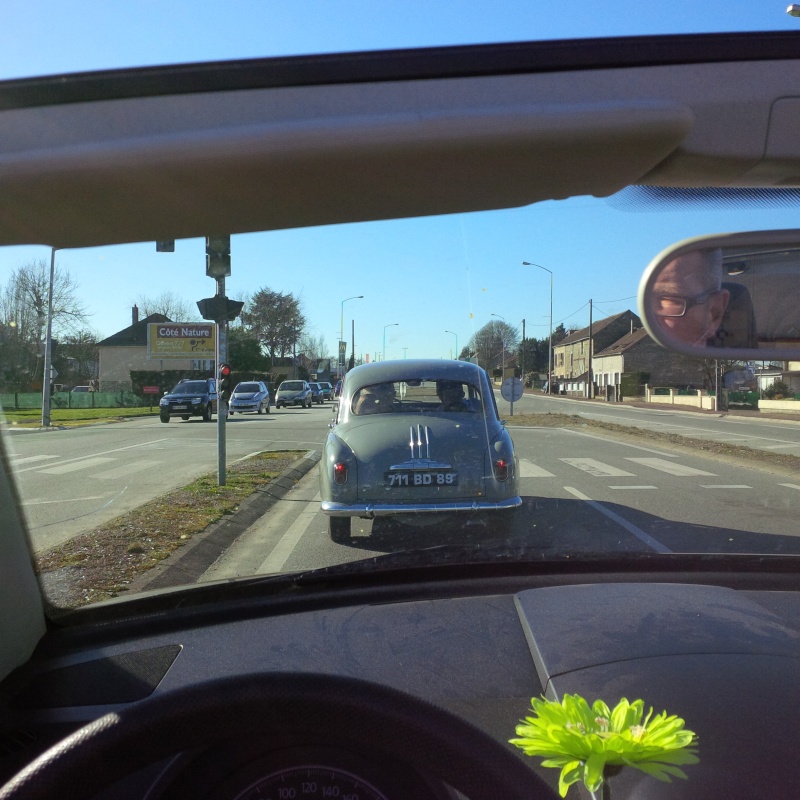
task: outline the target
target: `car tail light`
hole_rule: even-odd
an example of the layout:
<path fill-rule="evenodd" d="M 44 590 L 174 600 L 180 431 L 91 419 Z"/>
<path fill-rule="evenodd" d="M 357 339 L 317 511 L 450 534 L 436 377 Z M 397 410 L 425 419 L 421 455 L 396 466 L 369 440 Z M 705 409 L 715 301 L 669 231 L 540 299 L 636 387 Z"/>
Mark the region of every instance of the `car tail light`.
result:
<path fill-rule="evenodd" d="M 508 476 L 509 468 L 509 462 L 503 459 L 499 459 L 495 461 L 495 475 L 497 480 L 503 481 L 507 480 Z"/>
<path fill-rule="evenodd" d="M 334 483 L 341 486 L 347 482 L 348 472 L 347 465 L 342 462 L 338 462 L 333 465 L 333 473 Z"/>

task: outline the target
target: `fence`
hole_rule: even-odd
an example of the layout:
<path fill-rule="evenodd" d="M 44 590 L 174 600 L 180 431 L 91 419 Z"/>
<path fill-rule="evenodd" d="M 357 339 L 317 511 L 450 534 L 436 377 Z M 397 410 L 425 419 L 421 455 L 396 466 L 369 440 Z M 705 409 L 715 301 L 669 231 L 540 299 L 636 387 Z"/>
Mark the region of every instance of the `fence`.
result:
<path fill-rule="evenodd" d="M 100 408 L 131 408 L 148 406 L 158 402 L 158 395 L 151 398 L 144 398 L 129 391 L 117 392 L 56 392 L 51 395 L 51 409 Z M 8 393 L 0 394 L 0 406 L 6 410 L 42 409 L 42 392 L 37 393 Z"/>

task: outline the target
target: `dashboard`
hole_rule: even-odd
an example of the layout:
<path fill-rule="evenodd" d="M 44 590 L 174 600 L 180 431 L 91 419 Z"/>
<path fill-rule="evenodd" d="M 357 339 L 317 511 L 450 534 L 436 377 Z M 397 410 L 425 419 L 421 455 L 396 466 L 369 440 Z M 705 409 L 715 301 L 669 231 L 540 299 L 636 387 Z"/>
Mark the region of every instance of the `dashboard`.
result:
<path fill-rule="evenodd" d="M 275 603 L 244 602 L 203 614 L 198 608 L 131 619 L 126 632 L 105 633 L 103 624 L 82 631 L 66 628 L 48 633 L 31 662 L 4 682 L 0 696 L 3 736 L 24 742 L 1 760 L 6 780 L 45 747 L 84 724 L 110 717 L 116 751 L 108 766 L 103 741 L 70 761 L 69 774 L 84 758 L 89 781 L 82 796 L 126 798 L 353 798 L 445 800 L 461 797 L 514 797 L 514 780 L 528 780 L 541 797 L 556 797 L 556 772 L 516 754 L 507 743 L 533 696 L 578 693 L 590 699 L 644 698 L 646 706 L 679 714 L 699 734 L 701 763 L 690 768 L 689 780 L 661 785 L 632 769 L 614 778 L 615 797 L 737 797 L 750 784 L 758 796 L 787 797 L 787 765 L 792 764 L 791 737 L 778 737 L 761 751 L 738 723 L 769 713 L 770 728 L 791 730 L 800 704 L 800 594 L 792 590 L 794 576 L 739 575 L 740 588 L 722 584 L 722 575 L 627 576 L 617 583 L 597 576 L 468 580 L 407 584 L 354 590 L 352 599 L 327 608 L 319 595 Z M 497 773 L 514 773 L 508 786 L 496 785 Z"/>

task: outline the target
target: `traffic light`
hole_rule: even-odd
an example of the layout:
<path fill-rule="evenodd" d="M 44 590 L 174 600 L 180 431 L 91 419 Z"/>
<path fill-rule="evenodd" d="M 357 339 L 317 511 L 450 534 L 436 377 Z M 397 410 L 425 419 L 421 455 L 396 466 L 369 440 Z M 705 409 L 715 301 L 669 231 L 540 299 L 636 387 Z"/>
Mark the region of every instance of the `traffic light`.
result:
<path fill-rule="evenodd" d="M 230 398 L 231 394 L 231 367 L 227 363 L 220 365 L 219 372 L 219 382 L 218 393 L 219 399 L 223 400 L 227 402 Z"/>
<path fill-rule="evenodd" d="M 206 237 L 206 275 L 216 279 L 230 276 L 231 272 L 230 239 L 230 235 L 225 235 L 221 236 L 210 236 Z"/>
<path fill-rule="evenodd" d="M 216 295 L 211 298 L 207 298 L 197 301 L 197 305 L 203 318 L 217 322 L 232 321 L 239 315 L 244 305 L 243 301 L 235 301 L 220 295 Z"/>

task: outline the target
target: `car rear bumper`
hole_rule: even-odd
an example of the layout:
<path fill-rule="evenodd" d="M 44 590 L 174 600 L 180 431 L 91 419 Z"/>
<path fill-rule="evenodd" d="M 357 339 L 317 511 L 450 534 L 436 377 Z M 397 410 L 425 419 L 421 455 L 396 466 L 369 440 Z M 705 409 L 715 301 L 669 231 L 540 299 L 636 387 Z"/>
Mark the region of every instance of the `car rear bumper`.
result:
<path fill-rule="evenodd" d="M 322 512 L 330 516 L 371 518 L 401 514 L 424 514 L 491 511 L 511 510 L 522 505 L 521 497 L 516 496 L 498 501 L 463 501 L 428 503 L 372 503 L 346 504 L 329 501 L 322 501 L 321 506 Z"/>

